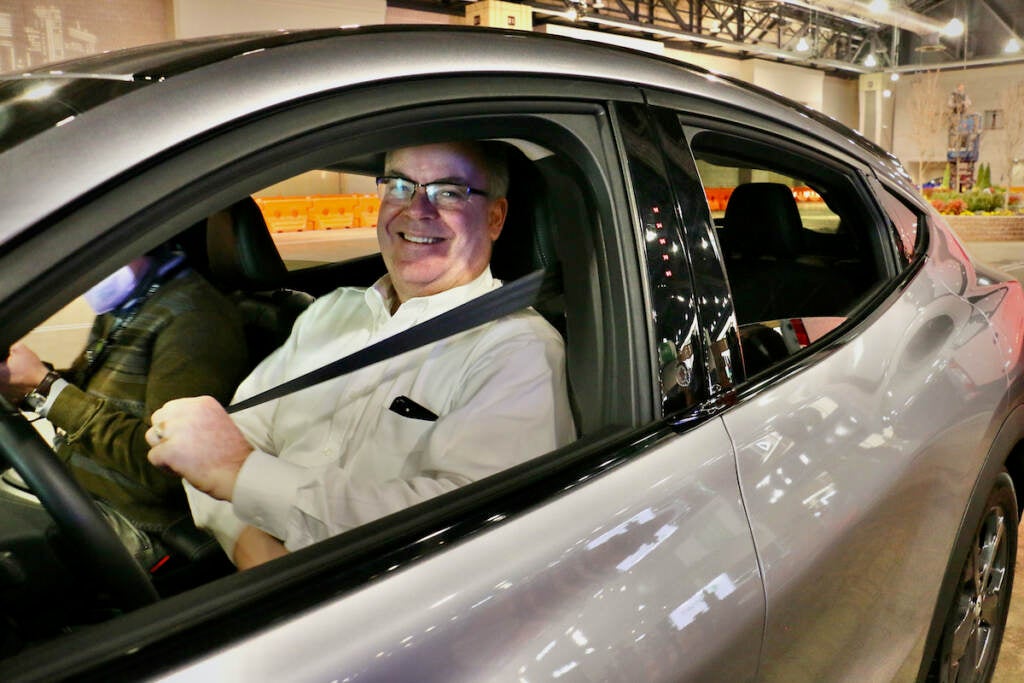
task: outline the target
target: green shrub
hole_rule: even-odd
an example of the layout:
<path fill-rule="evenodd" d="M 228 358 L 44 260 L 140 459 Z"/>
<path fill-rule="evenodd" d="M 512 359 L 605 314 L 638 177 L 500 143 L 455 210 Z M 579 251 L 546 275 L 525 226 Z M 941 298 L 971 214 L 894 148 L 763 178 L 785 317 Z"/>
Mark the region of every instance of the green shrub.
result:
<path fill-rule="evenodd" d="M 965 212 L 973 214 L 999 212 L 1004 212 L 1004 198 L 1007 194 L 1005 188 L 993 187 L 985 189 L 974 189 L 964 192 L 958 192 L 950 190 L 936 189 L 924 194 L 930 203 L 941 213 L 958 215 Z M 1018 192 L 1009 194 L 1009 201 L 1006 208 L 1012 213 L 1024 213 L 1024 195 Z"/>
<path fill-rule="evenodd" d="M 968 210 L 974 212 L 990 211 L 1002 207 L 1004 194 L 1002 191 L 989 189 L 975 189 L 961 194 Z"/>

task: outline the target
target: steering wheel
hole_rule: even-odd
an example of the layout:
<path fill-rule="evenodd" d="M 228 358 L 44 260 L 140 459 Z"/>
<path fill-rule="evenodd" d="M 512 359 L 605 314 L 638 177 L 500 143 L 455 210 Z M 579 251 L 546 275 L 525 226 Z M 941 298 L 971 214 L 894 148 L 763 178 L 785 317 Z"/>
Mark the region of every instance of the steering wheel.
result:
<path fill-rule="evenodd" d="M 122 609 L 132 610 L 155 602 L 160 598 L 149 577 L 124 546 L 88 495 L 74 479 L 49 446 L 21 413 L 0 395 L 0 454 L 18 473 L 47 510 L 77 558 L 81 560 L 84 571 L 97 583 L 110 592 Z"/>

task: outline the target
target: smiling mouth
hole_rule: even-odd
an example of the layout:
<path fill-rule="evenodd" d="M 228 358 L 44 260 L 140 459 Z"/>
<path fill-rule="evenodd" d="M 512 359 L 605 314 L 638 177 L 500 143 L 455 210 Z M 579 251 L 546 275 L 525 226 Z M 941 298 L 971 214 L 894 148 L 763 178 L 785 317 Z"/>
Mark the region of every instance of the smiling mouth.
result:
<path fill-rule="evenodd" d="M 401 238 L 406 241 L 414 244 L 427 245 L 439 243 L 443 241 L 443 238 L 435 237 L 416 236 L 405 233 L 398 233 Z"/>

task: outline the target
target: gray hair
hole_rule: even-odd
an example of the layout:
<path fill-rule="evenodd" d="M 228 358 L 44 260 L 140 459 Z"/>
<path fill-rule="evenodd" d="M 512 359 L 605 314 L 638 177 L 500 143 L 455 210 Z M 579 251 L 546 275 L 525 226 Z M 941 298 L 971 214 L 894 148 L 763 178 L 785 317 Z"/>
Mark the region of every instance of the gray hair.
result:
<path fill-rule="evenodd" d="M 489 181 L 489 196 L 493 199 L 501 198 L 507 195 L 510 180 L 508 144 L 503 142 L 491 141 L 469 143 L 477 149 L 484 166 L 484 169 Z"/>

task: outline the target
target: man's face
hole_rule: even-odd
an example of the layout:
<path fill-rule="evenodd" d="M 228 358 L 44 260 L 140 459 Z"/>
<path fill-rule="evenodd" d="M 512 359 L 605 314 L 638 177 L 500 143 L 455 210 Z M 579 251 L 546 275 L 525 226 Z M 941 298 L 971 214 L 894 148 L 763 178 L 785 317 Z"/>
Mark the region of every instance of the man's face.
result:
<path fill-rule="evenodd" d="M 380 248 L 399 300 L 405 302 L 411 298 L 432 295 L 470 282 L 482 273 L 489 264 L 492 244 L 500 233 L 507 210 L 507 201 L 473 194 L 457 208 L 438 209 L 428 201 L 424 188 L 418 188 L 410 203 L 382 200 L 378 220 L 377 232 Z M 388 155 L 385 175 L 401 177 L 419 183 L 447 182 L 465 185 L 487 192 L 491 190 L 486 172 L 473 147 L 454 143 L 445 143 L 395 150 Z"/>

